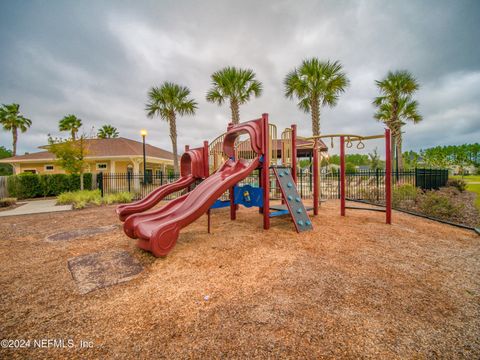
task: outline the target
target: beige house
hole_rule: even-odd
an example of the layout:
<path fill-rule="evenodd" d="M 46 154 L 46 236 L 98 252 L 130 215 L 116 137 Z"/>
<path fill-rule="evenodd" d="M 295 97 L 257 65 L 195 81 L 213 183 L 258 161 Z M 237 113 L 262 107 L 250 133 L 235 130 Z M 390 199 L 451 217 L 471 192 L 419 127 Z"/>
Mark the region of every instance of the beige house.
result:
<path fill-rule="evenodd" d="M 143 173 L 143 143 L 120 137 L 119 138 L 103 139 L 88 139 L 86 144 L 87 152 L 86 158 L 87 162 L 87 167 L 86 172 L 97 173 L 101 172 L 120 173 L 125 173 L 130 172 L 136 174 Z M 15 175 L 26 172 L 41 174 L 50 174 L 65 173 L 65 170 L 58 165 L 55 160 L 55 155 L 47 151 L 39 152 L 16 156 L 8 158 L 0 159 L 0 163 L 7 163 L 13 166 Z M 160 171 L 164 173 L 173 170 L 173 155 L 171 152 L 146 144 L 146 162 L 147 174 L 158 174 Z"/>

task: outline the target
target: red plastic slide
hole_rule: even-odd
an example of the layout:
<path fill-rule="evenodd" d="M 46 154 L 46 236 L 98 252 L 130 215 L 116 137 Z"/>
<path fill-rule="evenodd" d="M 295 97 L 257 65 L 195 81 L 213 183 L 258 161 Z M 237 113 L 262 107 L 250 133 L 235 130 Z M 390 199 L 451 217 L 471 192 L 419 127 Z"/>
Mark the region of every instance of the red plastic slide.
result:
<path fill-rule="evenodd" d="M 138 242 L 138 246 L 146 250 L 150 251 L 156 256 L 165 256 L 175 246 L 180 230 L 197 219 L 205 213 L 226 190 L 245 178 L 260 165 L 260 158 L 258 157 L 250 163 L 243 160 L 234 161 L 229 159 L 216 173 L 212 175 L 200 184 L 175 206 L 171 210 L 152 218 L 140 222 L 134 226 L 134 236 L 139 238 Z"/>
<path fill-rule="evenodd" d="M 181 160 L 181 178 L 172 183 L 166 184 L 154 190 L 144 198 L 138 201 L 129 204 L 117 206 L 116 212 L 121 221 L 125 221 L 128 216 L 148 210 L 152 208 L 168 195 L 172 193 L 186 188 L 193 184 L 197 179 L 201 179 L 208 176 L 208 166 L 205 165 L 208 160 L 208 147 L 204 147 L 202 148 L 190 149 L 183 154 Z"/>
<path fill-rule="evenodd" d="M 268 118 L 265 113 L 261 119 L 254 120 L 237 125 L 229 124 L 228 128 L 223 141 L 223 151 L 229 158 L 216 173 L 208 177 L 208 154 L 208 146 L 204 144 L 204 172 L 206 179 L 189 193 L 171 201 L 162 208 L 142 214 L 135 214 L 128 217 L 124 224 L 124 231 L 130 238 L 138 238 L 138 247 L 151 252 L 156 256 L 165 256 L 175 246 L 180 230 L 197 219 L 208 211 L 218 198 L 226 191 L 245 178 L 261 165 L 261 161 L 265 161 L 262 165 L 264 169 L 269 160 L 265 160 L 267 147 Z M 241 134 L 248 134 L 250 138 L 251 149 L 258 155 L 252 162 L 240 159 L 236 160 L 235 141 Z M 191 161 L 190 163 L 186 162 L 185 167 L 189 164 L 193 166 L 195 162 Z M 191 171 L 187 173 L 195 174 Z"/>

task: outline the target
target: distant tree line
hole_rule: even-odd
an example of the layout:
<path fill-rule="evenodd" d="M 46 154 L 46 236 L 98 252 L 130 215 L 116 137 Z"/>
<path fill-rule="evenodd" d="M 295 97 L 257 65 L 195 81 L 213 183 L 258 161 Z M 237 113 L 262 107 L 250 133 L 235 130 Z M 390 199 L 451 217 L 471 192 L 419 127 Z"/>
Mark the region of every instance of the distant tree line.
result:
<path fill-rule="evenodd" d="M 439 146 L 420 150 L 420 152 L 410 151 L 404 153 L 403 156 L 406 168 L 413 168 L 421 166 L 437 167 L 444 168 L 451 166 L 457 166 L 461 167 L 470 166 L 480 167 L 480 143 L 474 143 L 472 144 L 455 145 L 443 146 Z"/>

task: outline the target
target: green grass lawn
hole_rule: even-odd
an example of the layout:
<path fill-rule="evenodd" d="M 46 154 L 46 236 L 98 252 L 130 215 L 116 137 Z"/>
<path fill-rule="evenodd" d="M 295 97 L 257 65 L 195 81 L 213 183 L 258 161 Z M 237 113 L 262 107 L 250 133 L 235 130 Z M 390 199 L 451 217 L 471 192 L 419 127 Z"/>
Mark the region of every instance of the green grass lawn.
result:
<path fill-rule="evenodd" d="M 480 182 L 480 175 L 467 175 L 463 177 L 463 180 L 468 183 L 471 182 Z M 462 179 L 462 176 L 460 175 L 454 175 L 456 176 L 451 176 L 451 178 L 458 179 Z"/>
<path fill-rule="evenodd" d="M 475 203 L 478 209 L 480 210 L 480 175 L 467 175 L 463 177 L 463 179 L 467 184 L 467 191 L 473 192 L 477 194 L 476 200 Z M 453 176 L 449 176 L 452 178 L 457 179 L 462 179 L 462 175 L 457 175 Z M 476 184 L 472 184 L 472 182 L 474 183 Z"/>
<path fill-rule="evenodd" d="M 480 184 L 468 184 L 467 187 L 467 191 L 473 192 L 477 194 L 476 202 L 475 203 L 478 209 L 480 210 Z"/>

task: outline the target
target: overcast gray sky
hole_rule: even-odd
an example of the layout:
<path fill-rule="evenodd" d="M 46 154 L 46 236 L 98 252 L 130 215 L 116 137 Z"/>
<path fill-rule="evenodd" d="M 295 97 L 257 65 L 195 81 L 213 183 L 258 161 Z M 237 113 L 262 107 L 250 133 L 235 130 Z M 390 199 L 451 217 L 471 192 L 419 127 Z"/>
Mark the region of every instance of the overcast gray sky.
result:
<path fill-rule="evenodd" d="M 119 1 L 10 1 L 0 0 L 0 103 L 20 102 L 22 112 L 34 122 L 31 129 L 20 137 L 18 154 L 34 150 L 47 141 L 47 133 L 58 134 L 58 120 L 70 112 L 82 118 L 85 132 L 107 123 L 116 126 L 122 136 L 138 140 L 141 127 L 149 130 L 148 143 L 171 150 L 167 124 L 158 118 L 148 120 L 144 110 L 149 88 L 165 81 L 172 81 L 189 87 L 200 106 L 195 116 L 177 119 L 179 144 L 201 145 L 202 139 L 210 140 L 225 131 L 230 112 L 227 106 L 220 107 L 205 101 L 211 73 L 227 65 L 253 68 L 264 85 L 263 96 L 241 107 L 241 120 L 250 120 L 267 111 L 279 130 L 292 123 L 298 123 L 300 135 L 310 135 L 310 116 L 298 110 L 295 103 L 284 98 L 282 82 L 285 75 L 308 56 L 341 61 L 351 83 L 335 108 L 322 110 L 321 129 L 322 133 L 343 132 L 366 134 L 382 132 L 383 126 L 373 119 L 372 99 L 378 94 L 373 80 L 382 78 L 389 70 L 408 69 L 420 80 L 421 88 L 417 96 L 424 119 L 422 124 L 405 126 L 405 149 L 418 149 L 443 144 L 455 144 L 480 141 L 480 1 L 366 1 Z M 11 147 L 11 134 L 1 131 L 0 144 Z"/>

